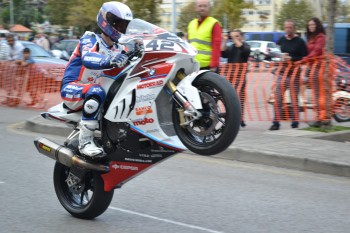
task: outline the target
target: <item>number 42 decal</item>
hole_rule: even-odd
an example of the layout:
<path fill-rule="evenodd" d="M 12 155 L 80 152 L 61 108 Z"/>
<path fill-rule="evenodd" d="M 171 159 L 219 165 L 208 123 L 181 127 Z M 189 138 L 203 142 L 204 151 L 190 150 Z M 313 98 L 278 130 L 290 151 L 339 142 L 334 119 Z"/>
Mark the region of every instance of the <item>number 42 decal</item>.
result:
<path fill-rule="evenodd" d="M 148 42 L 145 47 L 145 50 L 155 50 L 153 51 L 160 50 L 167 50 L 174 51 L 175 49 L 175 43 L 174 43 L 170 41 L 152 40 Z"/>

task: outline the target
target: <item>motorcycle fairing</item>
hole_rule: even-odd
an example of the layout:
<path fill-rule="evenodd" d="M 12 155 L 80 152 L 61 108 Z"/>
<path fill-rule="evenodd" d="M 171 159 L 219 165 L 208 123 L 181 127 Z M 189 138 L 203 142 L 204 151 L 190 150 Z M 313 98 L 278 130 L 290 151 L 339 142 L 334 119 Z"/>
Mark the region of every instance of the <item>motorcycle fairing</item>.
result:
<path fill-rule="evenodd" d="M 113 145 L 112 148 L 108 148 L 104 150 L 110 150 L 108 154 L 111 161 L 109 164 L 110 172 L 100 175 L 104 181 L 104 191 L 110 191 L 116 187 L 120 187 L 125 183 L 146 170 L 177 153 L 183 151 L 186 147 L 175 147 L 171 144 L 165 141 L 160 141 L 134 126 L 130 125 L 130 127 L 127 131 L 125 137 L 126 139 L 116 144 L 114 144 L 113 140 L 109 138 L 107 140 L 109 145 Z M 108 130 L 103 130 L 104 137 L 109 137 Z M 171 137 L 173 141 L 169 140 L 172 144 L 177 144 L 175 138 L 177 137 Z M 107 119 L 103 121 L 106 123 Z M 116 122 L 111 124 L 117 124 Z"/>
<path fill-rule="evenodd" d="M 192 85 L 192 82 L 200 75 L 206 72 L 208 72 L 208 70 L 199 70 L 201 71 L 194 72 L 188 75 L 182 80 L 180 82 L 177 86 L 177 89 L 182 95 L 186 97 L 189 102 L 197 109 L 202 109 L 202 105 L 199 93 L 197 88 Z"/>
<path fill-rule="evenodd" d="M 65 123 L 71 124 L 75 124 L 80 121 L 81 117 L 81 111 L 73 112 L 72 113 L 70 109 L 64 107 L 63 102 L 60 103 L 48 109 L 48 112 L 41 113 L 42 117 L 43 117 L 46 119 L 53 120 Z"/>

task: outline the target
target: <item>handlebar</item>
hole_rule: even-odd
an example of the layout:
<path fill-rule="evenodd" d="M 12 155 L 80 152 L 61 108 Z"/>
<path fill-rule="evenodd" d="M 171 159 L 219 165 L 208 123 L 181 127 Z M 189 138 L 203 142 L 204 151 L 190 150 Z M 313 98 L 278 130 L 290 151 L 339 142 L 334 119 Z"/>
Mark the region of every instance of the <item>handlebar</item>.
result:
<path fill-rule="evenodd" d="M 143 46 L 135 46 L 135 49 L 127 52 L 126 51 L 125 55 L 128 56 L 128 61 L 132 61 L 136 56 L 137 58 L 141 57 L 144 51 L 144 50 Z"/>

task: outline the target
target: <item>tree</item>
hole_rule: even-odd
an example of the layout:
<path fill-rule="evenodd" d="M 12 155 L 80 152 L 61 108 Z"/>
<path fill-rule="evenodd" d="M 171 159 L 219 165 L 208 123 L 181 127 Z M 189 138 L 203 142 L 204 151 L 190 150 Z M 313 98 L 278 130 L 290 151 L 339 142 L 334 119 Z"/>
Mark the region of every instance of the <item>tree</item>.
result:
<path fill-rule="evenodd" d="M 283 30 L 284 26 L 284 21 L 288 19 L 293 19 L 296 23 L 297 30 L 298 29 L 304 29 L 307 23 L 314 15 L 312 11 L 311 6 L 304 0 L 296 1 L 298 0 L 291 0 L 283 4 L 280 12 L 277 16 L 276 18 L 277 26 L 279 29 Z"/>
<path fill-rule="evenodd" d="M 227 18 L 228 25 L 227 25 L 230 29 L 235 28 L 239 28 L 245 23 L 245 19 L 242 15 L 242 10 L 248 8 L 253 8 L 253 4 L 247 2 L 243 0 L 216 0 L 213 7 L 211 9 L 211 15 L 217 19 L 221 22 L 225 22 Z M 189 22 L 193 19 L 197 17 L 197 13 L 194 11 L 196 3 L 192 2 L 182 8 L 179 18 L 178 23 L 178 29 L 187 31 L 187 26 Z"/>
<path fill-rule="evenodd" d="M 44 22 L 44 16 L 43 18 L 44 12 L 44 5 L 46 4 L 46 0 L 13 0 L 13 9 L 14 23 L 17 24 L 21 24 L 29 28 L 32 22 L 37 22 L 41 23 Z M 9 25 L 10 23 L 10 3 L 8 2 L 3 1 L 1 5 L 0 15 L 1 19 L 1 20 L 5 25 Z"/>
<path fill-rule="evenodd" d="M 350 23 L 350 5 L 348 5 L 344 2 L 340 1 L 337 2 L 336 13 L 335 11 L 336 15 L 335 21 L 339 23 Z"/>
<path fill-rule="evenodd" d="M 331 127 L 332 107 L 331 109 L 332 97 L 332 86 L 331 81 L 332 73 L 330 70 L 330 65 L 331 61 L 327 55 L 326 60 L 325 72 L 323 76 L 323 82 L 325 97 L 324 95 L 325 113 L 325 119 L 322 119 L 321 126 L 324 129 L 328 129 Z M 326 50 L 328 54 L 333 54 L 334 44 L 334 25 L 335 21 L 336 11 L 337 0 L 329 0 L 328 3 L 327 11 L 328 19 L 328 25 L 326 29 L 327 31 L 327 39 Z"/>
<path fill-rule="evenodd" d="M 76 26 L 80 28 L 80 33 L 83 33 L 85 31 L 94 31 L 98 30 L 98 25 L 97 27 L 96 19 L 98 12 L 102 5 L 105 1 L 103 0 L 88 1 L 84 0 L 74 0 L 74 5 L 70 8 L 69 13 L 67 17 L 67 25 L 71 25 Z"/>
<path fill-rule="evenodd" d="M 96 18 L 98 11 L 102 5 L 106 1 L 102 0 L 89 1 L 83 0 L 70 0 L 68 4 L 74 4 L 70 9 L 66 24 L 79 26 L 82 32 L 83 31 L 87 30 L 94 31 L 99 29 L 96 23 Z M 161 5 L 162 0 L 154 0 L 134 1 L 128 0 L 125 4 L 129 6 L 133 14 L 134 18 L 140 18 L 152 23 L 156 24 L 160 22 L 159 15 L 160 3 Z"/>
<path fill-rule="evenodd" d="M 194 11 L 195 7 L 196 7 L 195 2 L 190 2 L 190 3 L 184 6 L 181 10 L 177 23 L 177 27 L 182 31 L 187 32 L 187 27 L 190 21 L 197 17 L 197 13 Z"/>
<path fill-rule="evenodd" d="M 68 19 L 67 19 L 69 14 L 66 13 L 72 13 L 68 10 L 73 7 L 76 1 L 74 0 L 56 1 L 58 0 L 48 0 L 47 4 L 44 10 L 45 14 L 49 17 L 47 17 L 51 24 L 62 25 L 67 25 Z"/>
<path fill-rule="evenodd" d="M 160 5 L 162 2 L 162 0 L 145 0 L 141 1 L 127 0 L 126 3 L 130 8 L 133 12 L 134 18 L 140 18 L 151 23 L 155 24 L 159 24 L 160 22 Z"/>
<path fill-rule="evenodd" d="M 242 15 L 242 10 L 245 9 L 249 8 L 253 8 L 255 6 L 251 3 L 243 0 L 216 0 L 212 11 L 212 15 L 216 18 L 222 22 L 224 22 L 224 18 L 226 15 L 228 23 L 228 27 L 229 29 L 238 28 L 242 27 L 245 21 L 245 19 Z"/>

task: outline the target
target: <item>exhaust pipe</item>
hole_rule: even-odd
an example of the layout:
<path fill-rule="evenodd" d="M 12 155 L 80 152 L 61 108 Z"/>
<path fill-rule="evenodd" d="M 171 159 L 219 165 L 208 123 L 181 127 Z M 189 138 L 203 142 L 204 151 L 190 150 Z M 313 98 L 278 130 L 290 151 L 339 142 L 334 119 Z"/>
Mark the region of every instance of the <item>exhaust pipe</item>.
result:
<path fill-rule="evenodd" d="M 73 151 L 66 147 L 60 145 L 48 139 L 42 137 L 34 140 L 34 143 L 39 152 L 40 153 L 47 156 L 48 157 L 55 160 L 64 165 L 68 167 L 72 167 L 74 165 L 82 167 L 91 170 L 99 171 L 104 172 L 108 172 L 109 170 L 109 166 L 104 165 L 100 164 L 97 164 L 86 161 L 74 155 Z"/>

